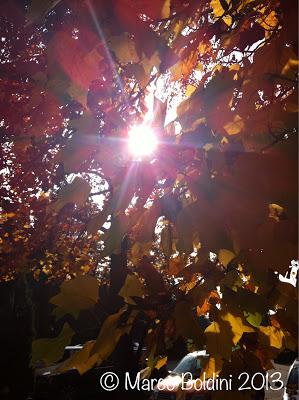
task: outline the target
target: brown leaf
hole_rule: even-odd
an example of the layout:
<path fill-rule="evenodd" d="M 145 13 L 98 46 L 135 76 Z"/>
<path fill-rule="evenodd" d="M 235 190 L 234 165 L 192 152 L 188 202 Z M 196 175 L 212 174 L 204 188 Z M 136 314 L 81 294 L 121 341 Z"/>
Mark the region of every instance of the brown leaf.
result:
<path fill-rule="evenodd" d="M 176 327 L 176 331 L 178 336 L 182 336 L 188 339 L 192 339 L 196 345 L 200 347 L 203 345 L 204 339 L 203 331 L 202 331 L 196 318 L 196 313 L 192 309 L 191 305 L 185 301 L 178 301 L 175 307 L 174 315 Z"/>
<path fill-rule="evenodd" d="M 173 251 L 173 232 L 170 223 L 167 223 L 163 228 L 161 232 L 161 247 L 163 252 L 165 256 L 169 258 L 172 255 Z"/>
<path fill-rule="evenodd" d="M 138 265 L 138 272 L 144 279 L 148 289 L 152 294 L 156 294 L 163 293 L 166 291 L 165 285 L 162 274 L 158 272 L 155 268 L 151 263 L 148 257 L 143 257 L 139 264 Z"/>
<path fill-rule="evenodd" d="M 131 63 L 136 63 L 140 61 L 138 55 L 136 51 L 135 44 L 134 40 L 130 38 L 130 37 L 127 33 L 123 33 L 122 35 L 110 37 L 109 42 L 109 44 L 111 48 L 120 62 L 120 63 L 124 64 Z"/>
<path fill-rule="evenodd" d="M 61 1 L 59 0 L 46 0 L 42 1 L 36 0 L 31 0 L 26 16 L 26 18 L 28 21 L 27 25 L 35 23 L 39 23 L 42 22 L 43 18 Z"/>

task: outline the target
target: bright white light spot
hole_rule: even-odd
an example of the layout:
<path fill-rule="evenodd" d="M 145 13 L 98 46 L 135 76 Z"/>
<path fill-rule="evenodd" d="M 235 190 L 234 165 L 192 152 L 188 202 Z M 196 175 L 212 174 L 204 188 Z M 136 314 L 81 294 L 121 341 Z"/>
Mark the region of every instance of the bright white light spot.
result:
<path fill-rule="evenodd" d="M 214 263 L 217 261 L 217 254 L 213 253 L 214 252 L 209 252 L 209 260 Z"/>
<path fill-rule="evenodd" d="M 128 141 L 129 148 L 129 152 L 136 157 L 142 157 L 147 156 L 153 153 L 157 146 L 158 142 L 157 138 L 152 128 L 148 126 L 140 125 L 141 126 L 136 126 L 132 128 L 129 132 L 129 143 Z"/>

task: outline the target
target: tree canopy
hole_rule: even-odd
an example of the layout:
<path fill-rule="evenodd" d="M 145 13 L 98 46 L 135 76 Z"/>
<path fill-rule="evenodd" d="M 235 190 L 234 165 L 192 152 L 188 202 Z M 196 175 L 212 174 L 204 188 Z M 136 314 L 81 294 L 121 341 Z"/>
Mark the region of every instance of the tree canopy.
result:
<path fill-rule="evenodd" d="M 297 259 L 297 95 L 298 71 L 297 2 L 290 0 L 137 0 L 79 0 L 9 1 L 2 4 L 0 24 L 1 190 L 1 280 L 8 281 L 30 272 L 38 280 L 61 283 L 60 293 L 50 299 L 57 320 L 70 316 L 56 339 L 34 338 L 32 361 L 43 360 L 46 365 L 61 359 L 64 347 L 74 336 L 72 321 L 80 318 L 82 312 L 98 305 L 108 311 L 96 337 L 85 344 L 83 350 L 64 364 L 65 369 L 74 366 L 82 373 L 109 358 L 121 337 L 129 332 L 139 311 L 143 310 L 151 317 L 152 324 L 146 335 L 149 367 L 161 366 L 169 342 L 179 336 L 190 339 L 196 347 L 206 345 L 211 357 L 206 371 L 220 371 L 245 332 L 256 332 L 259 342 L 259 354 L 264 366 L 284 347 L 295 349 L 297 334 L 297 289 L 279 280 L 278 273 L 286 274 L 291 260 Z M 159 144 L 152 156 L 137 160 L 128 152 L 127 139 L 130 128 L 143 125 L 144 121 L 156 132 Z M 205 331 L 198 325 L 197 317 L 209 312 L 212 323 Z"/>

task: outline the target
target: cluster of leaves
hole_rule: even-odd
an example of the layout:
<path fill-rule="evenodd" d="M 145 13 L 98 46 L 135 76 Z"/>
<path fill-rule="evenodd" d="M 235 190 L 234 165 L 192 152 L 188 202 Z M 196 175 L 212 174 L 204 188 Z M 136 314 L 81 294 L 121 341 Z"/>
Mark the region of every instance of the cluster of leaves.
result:
<path fill-rule="evenodd" d="M 285 346 L 292 349 L 296 347 L 296 290 L 279 280 L 275 271 L 285 273 L 291 260 L 297 258 L 297 43 L 297 4 L 290 0 L 215 0 L 209 1 L 147 0 L 135 1 L 33 0 L 29 2 L 5 1 L 0 24 L 1 146 L 1 278 L 11 279 L 24 272 L 32 271 L 36 279 L 62 279 L 61 293 L 52 299 L 57 319 L 69 312 L 74 317 L 98 302 L 97 287 L 110 286 L 110 293 L 123 299 L 102 325 L 97 339 L 86 344 L 81 352 L 64 364 L 63 368 L 74 366 L 82 373 L 111 355 L 120 337 L 129 332 L 138 310 L 151 309 L 152 325 L 147 334 L 148 367 L 160 366 L 167 347 L 176 337 L 190 338 L 197 347 L 206 345 L 211 355 L 208 371 L 220 370 L 223 360 L 228 360 L 244 333 L 257 332 L 259 339 L 259 354 L 264 366 L 268 368 L 270 359 Z M 142 122 L 149 111 L 153 114 L 152 124 L 161 142 L 153 160 L 135 162 L 127 152 L 126 140 L 129 127 Z M 33 362 L 42 358 L 47 364 L 57 360 L 75 332 L 66 324 L 58 338 L 37 340 L 33 345 Z M 195 319 L 209 312 L 212 323 L 204 332 Z M 124 238 L 129 242 L 124 267 L 121 248 Z M 149 109 L 149 99 L 154 93 L 153 110 Z M 210 251 L 216 254 L 216 262 L 209 260 Z M 115 260 L 122 266 L 113 271 Z"/>

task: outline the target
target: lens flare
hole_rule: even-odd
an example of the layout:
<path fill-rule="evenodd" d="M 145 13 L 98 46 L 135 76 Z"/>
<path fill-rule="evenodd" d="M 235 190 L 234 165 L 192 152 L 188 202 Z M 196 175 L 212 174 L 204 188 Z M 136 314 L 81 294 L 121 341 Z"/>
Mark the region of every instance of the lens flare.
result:
<path fill-rule="evenodd" d="M 155 150 L 158 144 L 157 138 L 152 128 L 148 126 L 139 125 L 141 126 L 136 126 L 132 128 L 129 132 L 129 137 L 128 144 L 129 150 L 132 155 L 136 157 L 143 157 L 151 155 Z"/>

